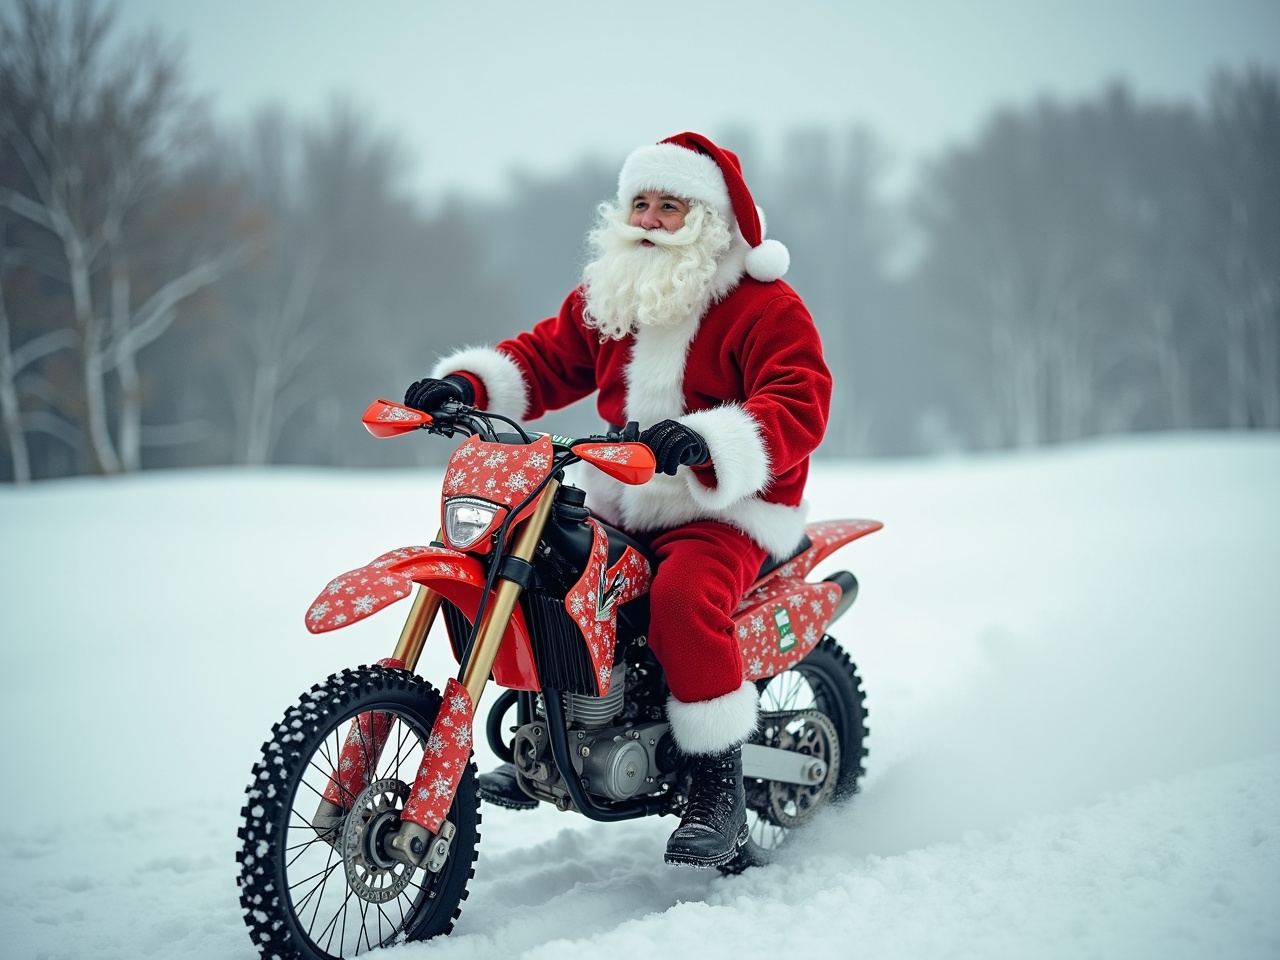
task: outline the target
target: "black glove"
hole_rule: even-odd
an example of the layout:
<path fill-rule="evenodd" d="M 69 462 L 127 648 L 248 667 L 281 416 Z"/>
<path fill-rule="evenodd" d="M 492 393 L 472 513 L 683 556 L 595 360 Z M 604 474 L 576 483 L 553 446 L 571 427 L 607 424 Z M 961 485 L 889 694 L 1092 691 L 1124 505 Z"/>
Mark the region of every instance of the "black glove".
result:
<path fill-rule="evenodd" d="M 448 401 L 456 401 L 470 405 L 474 400 L 474 390 L 470 382 L 463 376 L 456 374 L 451 374 L 441 379 L 428 378 L 414 382 L 405 392 L 404 405 L 428 413 L 432 413 L 438 410 Z"/>
<path fill-rule="evenodd" d="M 680 464 L 692 466 L 706 463 L 711 457 L 703 436 L 679 422 L 668 419 L 659 422 L 645 429 L 639 436 L 639 441 L 649 447 L 655 455 L 658 472 L 674 476 Z"/>

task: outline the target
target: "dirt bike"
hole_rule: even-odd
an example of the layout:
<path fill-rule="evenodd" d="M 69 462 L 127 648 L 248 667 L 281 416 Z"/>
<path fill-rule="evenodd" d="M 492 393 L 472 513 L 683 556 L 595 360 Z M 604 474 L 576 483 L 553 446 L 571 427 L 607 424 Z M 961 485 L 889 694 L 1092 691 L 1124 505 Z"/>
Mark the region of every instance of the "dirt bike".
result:
<path fill-rule="evenodd" d="M 475 869 L 480 817 L 472 749 L 477 707 L 491 678 L 505 690 L 493 704 L 484 727 L 493 752 L 513 765 L 519 788 L 530 798 L 601 822 L 684 812 L 690 775 L 665 722 L 666 681 L 646 641 L 649 619 L 650 558 L 638 542 L 590 514 L 582 491 L 566 482 L 564 469 L 580 461 L 628 485 L 653 477 L 656 460 L 633 424 L 605 435 L 576 439 L 528 432 L 514 420 L 453 402 L 431 415 L 380 399 L 364 413 L 364 425 L 378 438 L 424 429 L 443 436 L 465 435 L 444 472 L 441 528 L 434 543 L 394 550 L 330 581 L 306 613 L 307 629 L 316 634 L 347 626 L 414 595 L 393 654 L 373 665 L 344 670 L 311 687 L 277 724 L 254 769 L 242 815 L 239 885 L 250 935 L 264 957 L 334 958 L 450 932 Z M 810 523 L 794 556 L 768 562 L 734 615 L 746 675 L 761 691 L 760 724 L 741 754 L 751 835 L 723 872 L 763 863 L 822 807 L 855 793 L 867 751 L 864 697 L 854 664 L 825 630 L 851 606 L 858 581 L 846 570 L 812 582 L 806 575 L 839 547 L 882 527 L 873 520 Z M 414 672 L 436 617 L 442 618 L 460 670 L 440 691 Z M 504 737 L 504 719 L 515 709 L 514 737 Z"/>

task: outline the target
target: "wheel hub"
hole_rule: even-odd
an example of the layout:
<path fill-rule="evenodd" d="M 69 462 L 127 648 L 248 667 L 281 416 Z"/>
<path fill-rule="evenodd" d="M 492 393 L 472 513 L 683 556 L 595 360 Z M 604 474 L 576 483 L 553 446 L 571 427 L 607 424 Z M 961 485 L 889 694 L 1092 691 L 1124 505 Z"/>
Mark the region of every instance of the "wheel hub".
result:
<path fill-rule="evenodd" d="M 833 793 L 839 777 L 840 765 L 840 749 L 838 733 L 832 721 L 819 710 L 804 710 L 786 714 L 774 727 L 773 746 L 810 756 L 825 766 L 820 779 L 806 785 L 770 781 L 768 785 L 768 807 L 766 815 L 773 823 L 785 828 L 793 828 L 811 819 Z M 814 764 L 815 772 L 821 768 Z"/>
<path fill-rule="evenodd" d="M 359 897 L 367 902 L 380 903 L 393 899 L 406 888 L 416 868 L 388 856 L 385 843 L 394 826 L 398 824 L 401 810 L 410 793 L 409 785 L 397 779 L 386 779 L 373 782 L 355 798 L 343 829 L 340 847 L 349 888 Z"/>

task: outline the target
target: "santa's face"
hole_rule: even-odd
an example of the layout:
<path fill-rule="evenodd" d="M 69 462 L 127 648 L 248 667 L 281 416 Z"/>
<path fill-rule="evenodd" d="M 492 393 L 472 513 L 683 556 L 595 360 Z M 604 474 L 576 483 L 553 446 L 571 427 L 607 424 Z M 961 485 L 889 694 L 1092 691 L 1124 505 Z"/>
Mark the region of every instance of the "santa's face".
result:
<path fill-rule="evenodd" d="M 689 205 L 660 194 L 640 194 L 631 206 L 604 204 L 600 207 L 601 221 L 588 237 L 594 258 L 584 269 L 586 300 L 585 322 L 606 338 L 619 339 L 643 327 L 670 327 L 699 319 L 710 301 L 712 284 L 720 260 L 732 243 L 727 220 L 706 204 Z"/>
<path fill-rule="evenodd" d="M 629 222 L 631 226 L 649 230 L 659 229 L 673 233 L 682 227 L 689 210 L 688 202 L 677 197 L 655 191 L 647 191 L 636 196 L 632 201 Z M 641 245 L 652 246 L 653 242 L 645 239 Z"/>

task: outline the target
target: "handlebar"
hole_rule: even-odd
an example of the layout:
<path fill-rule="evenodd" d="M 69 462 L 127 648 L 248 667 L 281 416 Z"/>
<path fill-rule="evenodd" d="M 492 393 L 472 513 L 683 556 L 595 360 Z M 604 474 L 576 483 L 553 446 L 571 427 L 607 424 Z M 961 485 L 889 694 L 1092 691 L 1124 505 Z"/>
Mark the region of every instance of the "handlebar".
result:
<path fill-rule="evenodd" d="M 536 442 L 519 422 L 498 413 L 487 411 L 453 400 L 447 401 L 436 411 L 430 414 L 380 398 L 367 408 L 362 419 L 369 432 L 380 439 L 397 436 L 420 429 L 446 437 L 461 433 L 491 443 Z M 619 430 L 612 429 L 604 435 L 573 438 L 550 435 L 551 444 L 560 451 L 555 459 L 560 467 L 579 460 L 586 460 L 627 483 L 645 482 L 656 467 L 652 451 L 638 440 L 640 433 L 638 421 L 631 421 Z M 628 455 L 626 464 L 616 463 L 616 453 L 607 455 L 590 449 L 599 444 L 615 446 L 624 444 L 643 450 L 643 456 Z M 506 424 L 516 431 L 515 435 L 500 433 L 494 427 L 495 422 Z"/>

